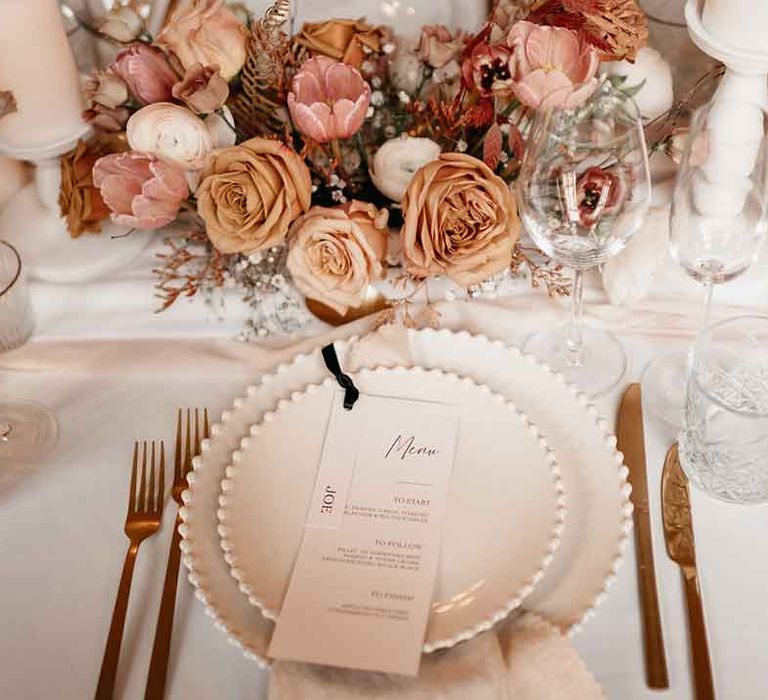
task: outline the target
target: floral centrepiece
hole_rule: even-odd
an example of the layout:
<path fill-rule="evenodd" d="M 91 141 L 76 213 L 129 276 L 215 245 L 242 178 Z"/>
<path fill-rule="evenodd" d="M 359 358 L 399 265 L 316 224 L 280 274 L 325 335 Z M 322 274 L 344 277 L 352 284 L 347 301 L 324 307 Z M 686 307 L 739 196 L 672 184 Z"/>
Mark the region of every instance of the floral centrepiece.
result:
<path fill-rule="evenodd" d="M 85 79 L 86 117 L 101 139 L 109 133 L 117 145 L 94 161 L 92 149 L 70 154 L 61 205 L 73 235 L 98 228 L 98 216 L 138 230 L 156 228 L 185 217 L 190 232 L 171 240 L 158 273 L 165 308 L 181 296 L 234 284 L 249 299 L 264 302 L 266 291 L 291 286 L 342 314 L 361 305 L 369 286 L 385 276 L 400 289 L 416 290 L 440 276 L 471 294 L 491 277 L 527 268 L 534 285 L 545 284 L 552 295 L 568 292 L 558 268 L 521 241 L 514 187 L 535 109 L 578 109 L 599 86 L 601 61 L 633 60 L 648 37 L 643 15 L 633 0 L 530 0 L 498 3 L 481 29 L 473 35 L 440 25 L 424 25 L 415 40 L 399 39 L 389 27 L 369 24 L 364 18 L 336 18 L 304 24 L 293 37 L 283 31 L 290 3 L 279 0 L 260 18 L 250 17 L 242 5 L 216 0 L 182 0 L 154 41 L 131 8 L 114 9 L 97 29 L 123 46 L 113 63 Z M 624 184 L 591 172 L 579 174 L 580 216 L 588 219 L 620 202 Z M 82 171 L 92 166 L 92 182 Z M 262 269 L 271 271 L 263 285 Z"/>

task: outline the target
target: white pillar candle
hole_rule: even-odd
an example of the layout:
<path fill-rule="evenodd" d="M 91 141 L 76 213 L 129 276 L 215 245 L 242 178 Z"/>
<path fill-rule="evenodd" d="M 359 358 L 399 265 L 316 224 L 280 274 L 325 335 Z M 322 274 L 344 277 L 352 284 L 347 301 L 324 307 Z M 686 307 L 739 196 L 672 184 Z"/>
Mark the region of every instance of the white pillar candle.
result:
<path fill-rule="evenodd" d="M 83 128 L 82 118 L 83 104 L 79 77 L 71 50 L 67 40 L 57 0 L 0 0 L 0 90 L 12 90 L 19 110 L 0 119 L 0 153 L 4 147 L 12 149 L 35 149 L 50 146 L 73 137 Z"/>

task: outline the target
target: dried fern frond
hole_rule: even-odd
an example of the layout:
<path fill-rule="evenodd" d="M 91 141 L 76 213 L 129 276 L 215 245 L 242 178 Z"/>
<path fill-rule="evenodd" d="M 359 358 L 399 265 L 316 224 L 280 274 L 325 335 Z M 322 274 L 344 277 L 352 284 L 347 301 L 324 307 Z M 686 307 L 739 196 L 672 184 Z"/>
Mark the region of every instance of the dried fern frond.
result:
<path fill-rule="evenodd" d="M 246 59 L 241 74 L 241 87 L 230 100 L 228 104 L 233 113 L 239 140 L 244 140 L 253 136 L 283 135 L 285 128 L 285 114 L 286 70 L 294 61 L 289 37 L 281 28 L 288 18 L 290 11 L 290 0 L 278 0 L 266 12 L 262 18 L 254 23 L 246 45 Z"/>
<path fill-rule="evenodd" d="M 265 30 L 274 32 L 279 31 L 283 25 L 287 22 L 290 16 L 290 0 L 277 0 L 274 4 L 267 9 L 260 23 Z"/>

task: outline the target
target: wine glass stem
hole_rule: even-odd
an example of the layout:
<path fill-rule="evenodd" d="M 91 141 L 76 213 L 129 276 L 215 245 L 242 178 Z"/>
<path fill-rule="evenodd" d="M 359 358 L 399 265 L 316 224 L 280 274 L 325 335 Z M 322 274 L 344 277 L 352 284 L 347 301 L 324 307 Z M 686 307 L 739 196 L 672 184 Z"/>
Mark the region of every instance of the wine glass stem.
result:
<path fill-rule="evenodd" d="M 568 362 L 569 366 L 581 366 L 583 359 L 583 329 L 582 325 L 583 315 L 583 270 L 575 269 L 571 294 L 571 309 L 566 341 Z"/>
<path fill-rule="evenodd" d="M 710 322 L 712 302 L 713 297 L 714 285 L 711 280 L 708 280 L 704 283 L 705 287 L 705 301 L 703 314 L 701 324 L 701 328 L 706 327 Z"/>

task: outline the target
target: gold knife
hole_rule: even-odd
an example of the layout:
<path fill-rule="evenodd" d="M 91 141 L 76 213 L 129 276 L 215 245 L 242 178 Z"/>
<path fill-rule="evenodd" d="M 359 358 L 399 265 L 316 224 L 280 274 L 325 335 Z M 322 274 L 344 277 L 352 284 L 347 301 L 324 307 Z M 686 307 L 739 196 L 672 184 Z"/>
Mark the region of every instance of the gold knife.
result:
<path fill-rule="evenodd" d="M 649 508 L 640 384 L 632 383 L 625 391 L 619 409 L 617 432 L 618 449 L 623 453 L 625 465 L 628 469 L 631 488 L 637 568 L 644 641 L 647 686 L 656 689 L 667 689 L 669 684 L 654 565 L 651 522 Z"/>
<path fill-rule="evenodd" d="M 665 461 L 662 478 L 662 510 L 666 547 L 669 557 L 678 564 L 681 570 L 688 614 L 689 635 L 697 700 L 713 700 L 715 695 L 702 601 L 697 572 L 694 538 L 688 481 L 679 464 L 677 443 L 670 447 Z"/>

